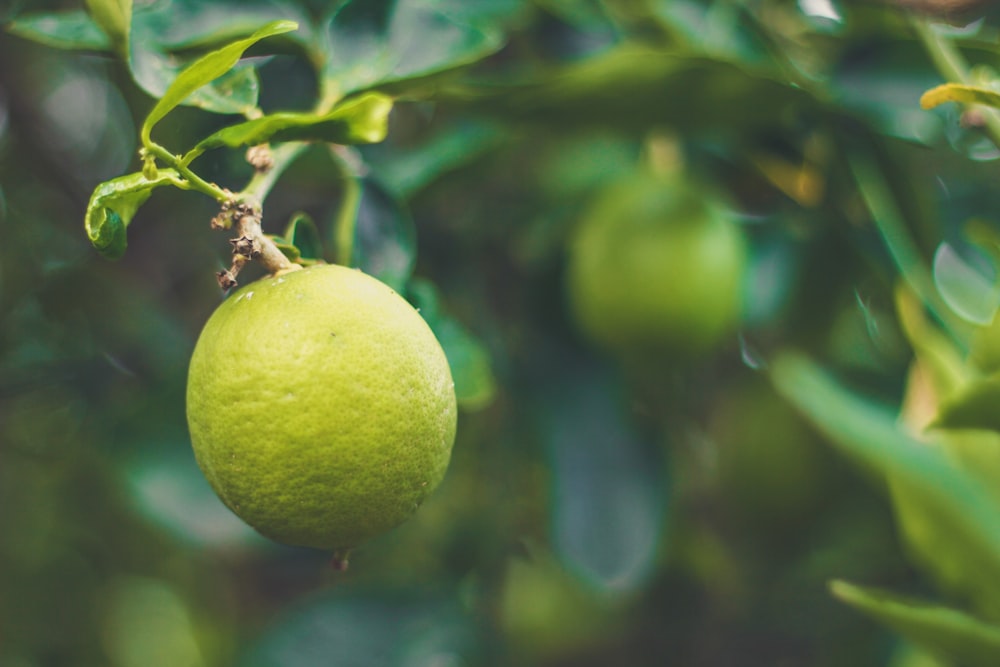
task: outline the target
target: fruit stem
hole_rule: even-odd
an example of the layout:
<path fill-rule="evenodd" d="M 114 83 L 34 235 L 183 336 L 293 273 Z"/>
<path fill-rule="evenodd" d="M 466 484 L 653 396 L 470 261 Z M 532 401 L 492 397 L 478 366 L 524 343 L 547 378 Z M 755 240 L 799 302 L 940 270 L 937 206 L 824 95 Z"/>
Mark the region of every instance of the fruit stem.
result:
<path fill-rule="evenodd" d="M 238 196 L 242 198 L 251 198 L 257 201 L 265 200 L 270 191 L 283 172 L 308 148 L 309 144 L 302 142 L 287 142 L 271 149 L 272 166 L 267 171 L 257 171 Z"/>
<path fill-rule="evenodd" d="M 145 156 L 151 156 L 160 160 L 167 166 L 176 170 L 185 180 L 187 189 L 193 189 L 203 193 L 213 198 L 220 203 L 228 201 L 232 196 L 225 190 L 214 183 L 209 183 L 197 175 L 185 164 L 181 158 L 171 153 L 161 145 L 152 142 L 143 149 Z"/>
<path fill-rule="evenodd" d="M 236 277 L 249 260 L 258 260 L 272 276 L 303 268 L 293 263 L 284 255 L 273 241 L 263 233 L 261 225 L 261 205 L 243 193 L 243 200 L 231 199 L 224 204 L 220 213 L 212 222 L 214 228 L 235 228 L 236 234 L 230 241 L 233 246 L 233 260 L 229 269 L 221 271 L 216 274 L 220 287 L 225 290 L 234 287 L 237 283 Z"/>

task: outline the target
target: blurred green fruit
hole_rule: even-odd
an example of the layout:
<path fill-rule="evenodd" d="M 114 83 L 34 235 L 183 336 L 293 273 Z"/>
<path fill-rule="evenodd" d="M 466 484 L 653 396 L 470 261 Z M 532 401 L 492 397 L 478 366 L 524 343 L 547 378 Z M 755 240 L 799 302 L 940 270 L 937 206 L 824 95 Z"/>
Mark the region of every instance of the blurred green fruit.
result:
<path fill-rule="evenodd" d="M 530 560 L 520 558 L 510 559 L 499 603 L 499 621 L 504 634 L 520 656 L 530 661 L 549 661 L 581 654 L 607 640 L 615 631 L 614 605 L 586 587 L 583 582 L 564 570 L 554 558 L 546 555 Z"/>
<path fill-rule="evenodd" d="M 614 351 L 663 354 L 680 357 L 708 353 L 734 331 L 741 309 L 741 284 L 747 252 L 743 233 L 727 211 L 695 185 L 681 179 L 642 172 L 606 188 L 585 213 L 571 241 L 568 271 L 568 285 L 571 309 L 582 330 L 596 342 Z"/>
<path fill-rule="evenodd" d="M 717 444 L 717 463 L 721 497 L 741 519 L 751 521 L 757 526 L 783 527 L 812 517 L 829 488 L 828 477 L 829 463 L 816 434 L 798 413 L 775 393 L 767 382 L 755 377 L 749 381 L 734 385 L 729 393 L 722 397 L 713 415 L 712 434 Z"/>

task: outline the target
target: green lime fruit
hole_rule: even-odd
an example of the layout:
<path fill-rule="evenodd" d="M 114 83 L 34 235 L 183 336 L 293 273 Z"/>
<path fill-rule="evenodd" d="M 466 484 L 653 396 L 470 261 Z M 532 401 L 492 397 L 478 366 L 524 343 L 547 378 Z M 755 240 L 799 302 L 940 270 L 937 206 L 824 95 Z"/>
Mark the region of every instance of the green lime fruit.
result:
<path fill-rule="evenodd" d="M 210 317 L 201 334 L 191 358 L 187 392 L 187 413 L 192 443 L 199 466 L 225 505 L 263 535 L 287 544 L 345 551 L 401 523 L 411 515 L 441 481 L 448 465 L 456 428 L 457 411 L 453 382 L 444 352 L 420 314 L 391 288 L 360 271 L 333 265 L 322 265 L 252 282 L 229 296 Z"/>
<path fill-rule="evenodd" d="M 678 178 L 641 173 L 607 187 L 584 214 L 571 240 L 567 278 L 571 311 L 584 333 L 600 344 L 614 351 L 665 354 L 671 357 L 697 356 L 711 351 L 734 330 L 741 311 L 741 287 L 747 251 L 744 234 L 729 212 L 696 186 Z"/>

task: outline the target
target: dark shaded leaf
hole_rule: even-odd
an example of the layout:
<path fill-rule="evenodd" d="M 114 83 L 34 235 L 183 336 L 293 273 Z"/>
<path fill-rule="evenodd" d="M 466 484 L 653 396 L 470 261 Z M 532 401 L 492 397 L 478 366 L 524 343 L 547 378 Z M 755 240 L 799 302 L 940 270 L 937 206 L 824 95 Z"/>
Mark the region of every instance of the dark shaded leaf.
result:
<path fill-rule="evenodd" d="M 326 28 L 329 52 L 322 75 L 328 88 L 342 97 L 356 91 L 394 82 L 401 82 L 424 77 L 473 63 L 498 50 L 503 43 L 502 33 L 483 24 L 459 23 L 428 0 L 354 0 L 345 4 L 334 13 Z"/>
<path fill-rule="evenodd" d="M 437 288 L 427 280 L 415 279 L 407 286 L 407 296 L 431 328 L 445 352 L 454 381 L 456 397 L 461 408 L 472 411 L 486 407 L 492 400 L 496 391 L 496 384 L 491 365 L 491 356 L 486 346 L 460 323 L 442 310 Z"/>
<path fill-rule="evenodd" d="M 392 190 L 406 199 L 444 174 L 474 159 L 487 151 L 500 145 L 504 134 L 498 126 L 486 123 L 465 123 L 455 128 L 444 131 L 412 150 L 404 152 L 398 149 L 387 151 L 388 159 L 379 159 L 379 155 L 374 155 L 372 160 L 381 179 Z"/>
<path fill-rule="evenodd" d="M 435 91 L 435 99 L 470 107 L 486 115 L 561 126 L 602 125 L 622 128 L 666 124 L 693 130 L 733 130 L 774 125 L 784 109 L 790 112 L 814 108 L 817 104 L 810 94 L 763 74 L 755 73 L 731 62 L 634 47 L 622 47 L 577 64 L 541 71 L 506 82 L 483 83 Z"/>
<path fill-rule="evenodd" d="M 492 401 L 496 391 L 496 385 L 491 366 L 491 357 L 483 343 L 476 338 L 458 321 L 449 317 L 437 319 L 432 328 L 448 359 L 455 385 L 456 398 L 460 407 L 472 411 L 485 407 Z"/>
<path fill-rule="evenodd" d="M 374 179 L 366 177 L 353 181 L 357 197 L 354 209 L 343 212 L 346 217 L 337 223 L 338 229 L 354 220 L 350 244 L 351 250 L 349 264 L 381 280 L 397 291 L 402 292 L 413 271 L 416 252 L 416 234 L 411 214 L 400 201 L 388 192 Z"/>
<path fill-rule="evenodd" d="M 296 248 L 300 257 L 307 259 L 320 259 L 324 258 L 323 245 L 317 228 L 311 217 L 304 213 L 297 213 L 290 221 L 284 233 L 284 240 Z"/>
<path fill-rule="evenodd" d="M 478 634 L 470 618 L 451 600 L 397 593 L 391 594 L 346 595 L 339 592 L 315 597 L 291 612 L 264 634 L 262 639 L 236 664 L 240 667 L 313 667 L 324 664 L 346 667 L 402 667 L 410 665 L 453 664 L 478 664 Z"/>
<path fill-rule="evenodd" d="M 8 25 L 7 30 L 13 34 L 51 47 L 72 50 L 108 51 L 112 49 L 112 43 L 108 36 L 94 20 L 82 9 L 57 13 L 37 14 L 22 16 Z"/>
<path fill-rule="evenodd" d="M 666 494 L 665 469 L 652 446 L 635 431 L 618 393 L 608 389 L 616 385 L 599 369 L 588 367 L 581 359 L 564 360 L 565 367 L 550 370 L 551 381 L 544 388 L 544 398 L 540 399 L 543 431 L 553 476 L 551 529 L 553 549 L 567 568 L 600 589 L 622 593 L 640 588 L 652 573 L 665 526 Z"/>
<path fill-rule="evenodd" d="M 287 36 L 293 40 L 307 42 L 311 37 L 311 25 L 307 18 L 297 6 L 278 0 L 249 0 L 238 2 L 206 2 L 202 0 L 172 0 L 168 3 L 150 3 L 135 9 L 133 28 L 149 46 L 165 52 L 197 48 L 215 48 L 250 35 L 261 26 L 269 22 L 284 19 L 300 22 L 300 30 Z"/>

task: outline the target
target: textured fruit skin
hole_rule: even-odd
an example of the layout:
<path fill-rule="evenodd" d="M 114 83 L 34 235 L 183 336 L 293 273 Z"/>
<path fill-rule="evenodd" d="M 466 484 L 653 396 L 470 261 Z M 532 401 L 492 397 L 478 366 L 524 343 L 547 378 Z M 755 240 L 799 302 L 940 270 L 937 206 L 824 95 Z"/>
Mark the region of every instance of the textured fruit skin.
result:
<path fill-rule="evenodd" d="M 601 193 L 578 224 L 569 249 L 568 284 L 571 310 L 582 330 L 596 342 L 617 351 L 685 356 L 706 353 L 733 331 L 741 309 L 741 286 L 747 250 L 742 231 L 729 215 L 695 187 L 683 181 L 642 173 L 614 184 Z"/>
<path fill-rule="evenodd" d="M 251 283 L 229 296 L 212 315 L 200 335 L 191 360 L 187 387 L 187 416 L 195 456 L 208 481 L 229 508 L 264 535 L 287 544 L 335 550 L 350 549 L 406 520 L 445 475 L 455 434 L 457 413 L 453 382 L 445 355 L 423 318 L 390 287 L 359 271 L 335 265 L 322 265 Z"/>

